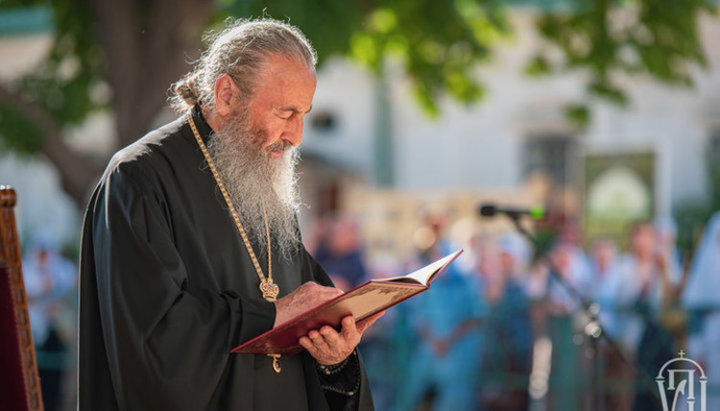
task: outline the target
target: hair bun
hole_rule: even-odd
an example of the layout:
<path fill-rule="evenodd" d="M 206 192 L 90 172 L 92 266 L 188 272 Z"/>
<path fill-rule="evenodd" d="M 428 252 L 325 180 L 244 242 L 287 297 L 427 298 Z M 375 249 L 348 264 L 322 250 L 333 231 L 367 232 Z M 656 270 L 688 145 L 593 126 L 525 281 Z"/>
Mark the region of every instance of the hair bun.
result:
<path fill-rule="evenodd" d="M 199 100 L 200 94 L 198 90 L 198 73 L 194 72 L 190 72 L 171 86 L 171 100 L 177 103 L 181 101 L 190 107 L 191 107 L 197 104 Z"/>

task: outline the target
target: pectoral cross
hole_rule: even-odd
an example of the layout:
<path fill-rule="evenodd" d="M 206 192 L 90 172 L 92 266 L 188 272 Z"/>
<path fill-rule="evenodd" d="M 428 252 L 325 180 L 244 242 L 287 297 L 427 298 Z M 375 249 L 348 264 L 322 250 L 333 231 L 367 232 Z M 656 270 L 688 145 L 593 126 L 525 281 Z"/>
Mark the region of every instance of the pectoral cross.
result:
<path fill-rule="evenodd" d="M 279 354 L 267 354 L 268 357 L 272 357 L 273 359 L 272 365 L 273 369 L 276 373 L 280 373 L 282 368 L 281 367 L 280 359 L 281 355 Z"/>

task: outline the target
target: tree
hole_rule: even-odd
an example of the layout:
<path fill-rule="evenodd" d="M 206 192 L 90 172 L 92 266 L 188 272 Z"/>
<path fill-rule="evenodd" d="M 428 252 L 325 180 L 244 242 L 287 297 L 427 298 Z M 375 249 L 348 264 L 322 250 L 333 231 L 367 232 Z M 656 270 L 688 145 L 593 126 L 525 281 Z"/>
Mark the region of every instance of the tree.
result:
<path fill-rule="evenodd" d="M 508 9 L 499 2 L 483 0 L 394 0 L 390 1 L 350 0 L 345 1 L 311 0 L 300 2 L 293 0 L 219 0 L 217 4 L 204 0 L 49 0 L 18 1 L 6 0 L 0 7 L 5 8 L 32 5 L 49 7 L 53 10 L 54 42 L 49 56 L 34 72 L 12 84 L 0 83 L 0 134 L 5 147 L 29 153 L 42 153 L 57 166 L 64 188 L 79 204 L 83 202 L 106 160 L 87 158 L 66 144 L 63 135 L 68 126 L 82 122 L 90 112 L 110 108 L 115 116 L 115 145 L 120 148 L 144 134 L 165 103 L 167 87 L 191 68 L 187 63 L 199 55 L 201 31 L 217 26 L 228 15 L 286 18 L 303 30 L 314 43 L 322 62 L 332 55 L 349 56 L 379 74 L 389 55 L 401 62 L 414 87 L 418 103 L 430 116 L 438 114 L 437 98 L 445 93 L 466 104 L 481 100 L 485 91 L 472 69 L 490 59 L 499 41 L 513 31 L 507 21 Z M 569 1 L 572 12 L 548 12 L 538 17 L 538 31 L 547 41 L 527 68 L 529 73 L 540 74 L 569 69 L 588 70 L 591 74 L 587 92 L 622 103 L 626 98 L 612 80 L 615 72 L 642 73 L 664 82 L 689 84 L 688 66 L 705 62 L 696 33 L 696 19 L 701 10 L 714 10 L 704 0 L 691 0 L 676 6 L 662 0 L 615 1 L 611 0 Z M 587 109 L 579 104 L 568 111 L 577 120 L 587 119 Z M 617 25 L 617 16 L 626 13 L 631 24 Z M 550 50 L 560 51 L 561 60 L 554 61 L 546 56 Z"/>
<path fill-rule="evenodd" d="M 662 0 L 623 1 L 603 0 L 584 1 L 575 0 L 567 2 L 572 6 L 572 13 L 558 13 L 546 14 L 537 20 L 538 30 L 547 43 L 528 66 L 527 73 L 539 75 L 566 70 L 583 69 L 589 73 L 587 88 L 589 94 L 601 97 L 622 106 L 628 103 L 626 95 L 614 79 L 621 74 L 634 76 L 643 75 L 667 84 L 687 86 L 692 86 L 692 79 L 689 73 L 692 66 L 706 67 L 706 61 L 697 33 L 698 15 L 703 11 L 713 14 L 717 11 L 710 0 L 689 0 L 681 2 L 670 2 Z M 580 123 L 587 122 L 587 108 L 582 104 L 568 107 L 568 114 Z M 550 57 L 553 51 L 559 51 L 560 59 Z"/>
<path fill-rule="evenodd" d="M 213 14 L 212 2 L 197 0 L 172 1 L 57 0 L 52 2 L 38 1 L 34 3 L 52 7 L 55 33 L 53 46 L 46 60 L 32 73 L 15 84 L 0 84 L 0 130 L 8 147 L 26 152 L 41 152 L 56 165 L 65 191 L 79 203 L 83 202 L 107 159 L 89 159 L 67 145 L 62 136 L 66 126 L 81 123 L 90 112 L 111 107 L 115 116 L 116 146 L 121 147 L 131 142 L 145 131 L 164 104 L 166 87 L 187 71 L 185 51 L 197 50 L 200 45 L 199 36 Z M 102 87 L 109 88 L 111 97 L 103 97 Z M 4 7 L 17 5 L 7 2 Z"/>

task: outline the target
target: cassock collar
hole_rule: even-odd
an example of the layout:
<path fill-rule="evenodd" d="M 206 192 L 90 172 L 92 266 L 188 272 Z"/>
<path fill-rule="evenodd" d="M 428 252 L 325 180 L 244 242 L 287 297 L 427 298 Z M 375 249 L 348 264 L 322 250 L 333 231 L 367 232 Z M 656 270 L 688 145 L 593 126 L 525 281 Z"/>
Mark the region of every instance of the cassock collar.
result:
<path fill-rule="evenodd" d="M 202 113 L 200 106 L 196 104 L 191 110 L 191 114 L 194 121 L 197 129 L 204 143 L 207 144 L 211 134 L 214 132 L 205 119 Z"/>

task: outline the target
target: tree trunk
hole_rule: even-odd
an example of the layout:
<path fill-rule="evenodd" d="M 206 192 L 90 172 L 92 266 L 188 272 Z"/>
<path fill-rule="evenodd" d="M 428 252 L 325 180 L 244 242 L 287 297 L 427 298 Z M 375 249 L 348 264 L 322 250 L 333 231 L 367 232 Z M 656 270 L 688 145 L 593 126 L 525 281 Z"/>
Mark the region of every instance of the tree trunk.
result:
<path fill-rule="evenodd" d="M 154 120 L 166 103 L 168 87 L 191 68 L 187 61 L 200 55 L 200 37 L 213 12 L 213 2 L 201 0 L 157 0 L 150 2 L 139 0 L 118 1 L 114 0 L 92 0 L 93 13 L 96 17 L 98 37 L 102 49 L 105 53 L 104 70 L 114 93 L 113 105 L 116 117 L 116 148 L 123 147 L 138 139 L 150 129 Z"/>

